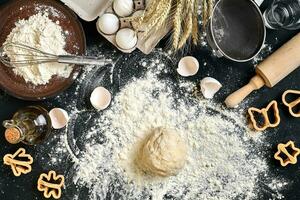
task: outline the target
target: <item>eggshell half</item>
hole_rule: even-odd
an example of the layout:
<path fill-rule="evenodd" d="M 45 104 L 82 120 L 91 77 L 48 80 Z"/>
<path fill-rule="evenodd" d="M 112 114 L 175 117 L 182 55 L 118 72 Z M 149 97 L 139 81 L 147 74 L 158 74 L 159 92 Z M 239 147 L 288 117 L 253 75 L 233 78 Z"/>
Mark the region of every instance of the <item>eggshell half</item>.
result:
<path fill-rule="evenodd" d="M 64 127 L 68 124 L 69 118 L 68 114 L 64 109 L 58 108 L 53 108 L 49 113 L 49 115 L 51 119 L 52 127 L 55 129 L 60 129 Z"/>
<path fill-rule="evenodd" d="M 212 99 L 217 92 L 219 91 L 222 86 L 222 84 L 217 80 L 211 77 L 207 77 L 203 79 L 202 79 L 200 83 L 201 91 L 204 97 L 208 99 Z"/>
<path fill-rule="evenodd" d="M 181 59 L 178 64 L 177 72 L 182 76 L 184 77 L 193 76 L 193 75 L 198 74 L 197 73 L 199 69 L 199 63 L 197 59 L 191 56 L 187 56 L 182 58 Z"/>
<path fill-rule="evenodd" d="M 98 110 L 103 110 L 107 108 L 110 105 L 111 101 L 111 94 L 106 88 L 102 87 L 98 87 L 94 89 L 90 97 L 90 101 L 94 108 Z"/>

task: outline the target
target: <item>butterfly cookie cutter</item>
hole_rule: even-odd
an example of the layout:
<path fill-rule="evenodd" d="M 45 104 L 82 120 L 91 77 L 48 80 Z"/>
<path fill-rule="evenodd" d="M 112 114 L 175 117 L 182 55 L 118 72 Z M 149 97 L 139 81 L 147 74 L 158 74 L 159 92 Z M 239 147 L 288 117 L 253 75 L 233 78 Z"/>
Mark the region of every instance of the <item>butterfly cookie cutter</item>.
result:
<path fill-rule="evenodd" d="M 252 107 L 248 109 L 248 115 L 249 113 L 251 123 L 254 129 L 258 131 L 263 131 L 270 127 L 273 128 L 278 126 L 280 122 L 280 118 L 278 106 L 277 102 L 274 99 L 273 101 L 269 103 L 269 104 L 266 108 L 260 109 L 259 109 Z M 264 122 L 262 126 L 259 126 L 257 121 L 254 116 L 254 112 L 255 113 L 263 114 L 262 115 L 264 119 Z M 271 107 L 273 109 L 275 121 L 272 123 L 271 123 L 268 115 L 268 111 L 270 110 Z"/>
<path fill-rule="evenodd" d="M 299 97 L 295 100 L 291 102 L 287 102 L 286 97 L 289 94 L 296 94 L 300 95 L 300 91 L 298 90 L 288 90 L 284 92 L 282 96 L 282 101 L 289 109 L 290 114 L 294 117 L 300 117 L 300 111 L 299 109 L 298 113 L 295 113 L 293 109 L 297 106 L 299 106 L 300 104 L 300 97 Z"/>
<path fill-rule="evenodd" d="M 297 157 L 300 153 L 300 149 L 296 147 L 293 141 L 290 141 L 285 144 L 280 143 L 277 147 L 278 151 L 275 153 L 274 157 L 275 159 L 280 161 L 280 164 L 284 167 L 288 165 L 289 164 L 296 164 L 297 162 Z M 290 152 L 287 150 L 288 146 L 291 150 L 292 148 L 292 152 Z M 280 156 L 283 154 L 284 154 L 286 158 L 284 159 Z"/>
<path fill-rule="evenodd" d="M 62 175 L 57 175 L 55 171 L 49 171 L 48 174 L 44 173 L 41 174 L 38 180 L 37 189 L 42 192 L 43 192 L 45 198 L 50 198 L 51 196 L 56 199 L 59 199 L 61 196 L 61 190 L 64 184 L 64 176 Z"/>
<path fill-rule="evenodd" d="M 31 172 L 32 169 L 31 164 L 33 163 L 33 159 L 31 155 L 30 154 L 26 154 L 26 152 L 24 148 L 20 148 L 13 154 L 6 154 L 3 158 L 4 164 L 9 165 L 10 165 L 14 175 L 16 176 L 20 176 L 22 174 L 26 174 L 30 172 Z M 24 157 L 27 160 L 25 161 L 24 162 Z"/>

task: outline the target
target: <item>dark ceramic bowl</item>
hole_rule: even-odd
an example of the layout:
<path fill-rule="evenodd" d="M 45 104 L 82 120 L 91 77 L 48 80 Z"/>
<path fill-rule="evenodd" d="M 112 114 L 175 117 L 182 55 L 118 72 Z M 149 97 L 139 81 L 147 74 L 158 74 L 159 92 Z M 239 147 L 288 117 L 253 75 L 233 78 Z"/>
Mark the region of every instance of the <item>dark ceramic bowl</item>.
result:
<path fill-rule="evenodd" d="M 13 0 L 1 8 L 0 13 L 0 46 L 4 43 L 8 35 L 15 26 L 15 22 L 21 19 L 27 19 L 33 15 L 46 10 L 50 10 L 49 14 L 49 18 L 54 21 L 59 21 L 63 31 L 67 31 L 70 33 L 66 37 L 66 44 L 65 49 L 68 53 L 73 54 L 84 55 L 86 50 L 86 44 L 84 31 L 76 15 L 70 10 L 59 2 L 52 0 Z M 11 68 L 6 67 L 0 62 L 0 85 L 3 90 L 12 95 L 18 98 L 26 100 L 40 100 L 57 95 L 69 87 L 76 78 L 80 71 L 81 66 L 75 66 L 69 78 L 62 78 L 54 75 L 47 85 L 40 85 L 36 86 L 30 83 L 26 83 L 24 79 L 20 76 L 15 75 Z M 55 14 L 52 13 L 53 10 Z"/>

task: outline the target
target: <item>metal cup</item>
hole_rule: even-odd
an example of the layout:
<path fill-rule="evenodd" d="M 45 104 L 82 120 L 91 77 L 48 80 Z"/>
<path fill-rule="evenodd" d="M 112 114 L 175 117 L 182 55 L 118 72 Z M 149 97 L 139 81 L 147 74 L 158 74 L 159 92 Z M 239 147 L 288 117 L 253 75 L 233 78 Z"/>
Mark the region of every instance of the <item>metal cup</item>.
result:
<path fill-rule="evenodd" d="M 258 54 L 262 48 L 265 41 L 266 31 L 262 14 L 259 9 L 259 8 L 255 2 L 251 0 L 219 0 L 214 7 L 212 14 L 207 26 L 207 39 L 210 46 L 216 53 L 219 58 L 223 56 L 231 60 L 239 62 L 245 62 L 250 60 Z"/>

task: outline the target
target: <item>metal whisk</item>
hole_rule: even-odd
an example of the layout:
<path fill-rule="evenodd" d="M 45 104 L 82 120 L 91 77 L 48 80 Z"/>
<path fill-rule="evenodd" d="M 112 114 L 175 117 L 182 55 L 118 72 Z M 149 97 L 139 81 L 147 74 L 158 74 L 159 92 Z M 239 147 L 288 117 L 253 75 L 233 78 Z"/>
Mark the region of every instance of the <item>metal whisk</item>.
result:
<path fill-rule="evenodd" d="M 17 43 L 5 43 L 0 49 L 0 61 L 5 65 L 12 68 L 21 67 L 45 63 L 53 63 L 53 62 L 69 64 L 88 65 L 104 65 L 112 61 L 109 59 L 105 59 L 103 56 L 99 57 L 84 56 L 72 55 L 54 55 L 26 45 Z"/>

